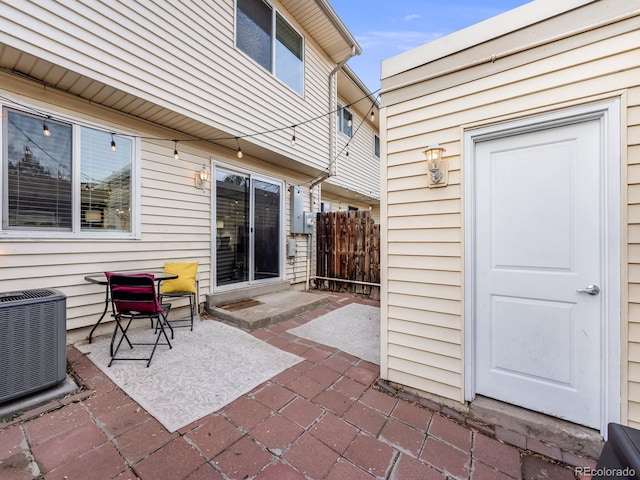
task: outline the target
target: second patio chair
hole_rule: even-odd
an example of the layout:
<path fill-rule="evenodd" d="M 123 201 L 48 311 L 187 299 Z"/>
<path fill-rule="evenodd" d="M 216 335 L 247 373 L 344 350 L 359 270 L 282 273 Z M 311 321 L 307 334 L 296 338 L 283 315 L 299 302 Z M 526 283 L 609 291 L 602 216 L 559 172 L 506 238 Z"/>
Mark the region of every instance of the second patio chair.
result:
<path fill-rule="evenodd" d="M 148 274 L 125 275 L 106 272 L 108 281 L 115 324 L 111 342 L 112 357 L 108 367 L 116 360 L 145 360 L 148 368 L 158 345 L 167 345 L 172 348 L 164 327 L 171 304 L 160 304 L 156 292 L 154 275 Z M 129 331 L 132 321 L 139 318 L 150 319 L 153 327 L 153 321 L 156 320 L 156 328 L 149 335 L 153 335 L 148 342 L 133 342 L 130 337 Z M 129 357 L 117 356 L 124 340 L 131 349 L 138 345 L 153 346 L 152 350 L 147 357 Z M 120 338 L 114 349 L 113 347 L 119 332 Z M 161 342 L 162 336 L 166 342 Z"/>
<path fill-rule="evenodd" d="M 188 327 L 193 330 L 194 319 L 198 305 L 198 285 L 197 276 L 198 262 L 165 262 L 164 269 L 165 273 L 177 274 L 178 278 L 174 280 L 166 280 L 161 283 L 159 297 L 162 302 L 166 299 L 170 301 L 182 298 L 187 298 L 189 302 L 189 318 L 185 320 L 181 319 L 170 320 L 174 328 L 183 327 Z"/>

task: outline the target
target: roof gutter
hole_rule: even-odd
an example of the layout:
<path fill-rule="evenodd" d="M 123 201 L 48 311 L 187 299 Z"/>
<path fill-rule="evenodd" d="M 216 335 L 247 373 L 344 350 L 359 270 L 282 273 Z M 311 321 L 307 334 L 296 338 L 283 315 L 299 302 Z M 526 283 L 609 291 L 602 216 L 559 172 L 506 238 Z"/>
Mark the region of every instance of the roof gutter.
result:
<path fill-rule="evenodd" d="M 353 52 L 355 48 L 355 53 L 352 53 L 351 56 L 360 55 L 363 51 L 351 33 L 344 24 L 333 8 L 327 0 L 316 0 L 316 3 L 325 15 L 338 31 L 338 32 L 348 45 L 351 45 L 352 51 Z M 348 58 L 342 62 L 342 63 L 346 62 Z"/>
<path fill-rule="evenodd" d="M 328 0 L 316 0 L 316 3 L 326 17 L 333 25 L 346 43 L 351 46 L 350 51 L 342 60 L 338 62 L 329 74 L 328 83 L 328 112 L 333 112 L 337 103 L 337 85 L 336 74 L 347 62 L 351 58 L 362 53 L 362 49 L 330 4 Z M 310 187 L 310 193 L 316 185 L 322 182 L 331 175 L 332 162 L 336 152 L 336 131 L 335 124 L 336 120 L 335 115 L 330 115 L 329 130 L 329 155 L 327 171 L 322 173 L 317 179 L 313 181 Z"/>

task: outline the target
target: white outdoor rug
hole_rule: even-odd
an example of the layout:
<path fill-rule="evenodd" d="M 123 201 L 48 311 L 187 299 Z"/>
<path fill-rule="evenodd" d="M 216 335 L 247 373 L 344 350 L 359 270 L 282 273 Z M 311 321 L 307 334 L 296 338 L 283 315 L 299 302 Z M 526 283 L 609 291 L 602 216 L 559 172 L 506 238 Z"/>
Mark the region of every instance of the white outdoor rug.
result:
<path fill-rule="evenodd" d="M 85 343 L 75 344 L 80 351 L 89 353 L 88 357 L 123 390 L 161 423 L 168 431 L 173 432 L 204 416 L 216 411 L 272 377 L 303 360 L 302 358 L 274 347 L 236 328 L 212 320 L 196 321 L 192 332 L 187 328 L 174 328 L 175 339 L 171 341 L 173 348 L 158 345 L 149 369 L 144 361 L 116 361 L 108 368 L 110 336 L 97 337 L 92 344 Z M 129 332 L 132 341 L 146 341 L 154 336 L 151 328 L 137 328 Z M 117 355 L 132 356 L 138 350 L 145 357 L 151 347 L 141 346 L 130 349 L 125 344 Z M 150 325 L 147 319 L 139 319 L 132 325 L 146 325 Z M 145 340 L 137 340 L 143 334 Z"/>
<path fill-rule="evenodd" d="M 345 352 L 378 365 L 380 364 L 380 309 L 376 307 L 356 303 L 352 303 L 326 314 L 298 327 L 288 330 L 289 333 L 329 346 L 337 348 Z"/>

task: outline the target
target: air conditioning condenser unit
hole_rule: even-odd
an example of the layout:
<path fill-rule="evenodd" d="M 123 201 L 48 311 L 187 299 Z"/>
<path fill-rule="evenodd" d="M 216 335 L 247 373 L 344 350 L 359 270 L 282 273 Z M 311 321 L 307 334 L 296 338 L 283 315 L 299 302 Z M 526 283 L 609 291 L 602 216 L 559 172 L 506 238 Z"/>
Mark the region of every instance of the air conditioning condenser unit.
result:
<path fill-rule="evenodd" d="M 39 289 L 0 293 L 0 404 L 55 385 L 65 380 L 66 376 L 66 297 L 61 293 L 52 289 Z"/>

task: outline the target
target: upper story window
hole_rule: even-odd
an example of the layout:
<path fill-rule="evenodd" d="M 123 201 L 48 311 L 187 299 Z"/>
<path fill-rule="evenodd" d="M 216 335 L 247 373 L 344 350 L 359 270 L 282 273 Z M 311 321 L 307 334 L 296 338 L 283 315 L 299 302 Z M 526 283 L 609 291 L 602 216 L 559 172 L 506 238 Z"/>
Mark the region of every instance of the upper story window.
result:
<path fill-rule="evenodd" d="M 133 232 L 132 223 L 132 170 L 134 159 L 134 140 L 124 137 L 114 137 L 108 132 L 36 116 L 4 107 L 3 114 L 2 196 L 2 230 L 8 233 L 18 232 L 35 236 L 64 236 L 71 235 L 92 236 L 91 232 L 121 236 L 129 238 Z M 42 135 L 45 123 L 50 134 Z M 116 151 L 112 151 L 111 142 L 116 140 Z"/>
<path fill-rule="evenodd" d="M 251 58 L 298 93 L 302 95 L 304 74 L 303 49 L 303 38 L 273 7 L 261 0 L 237 0 L 236 27 L 236 46 Z"/>
<path fill-rule="evenodd" d="M 374 134 L 374 155 L 376 158 L 380 158 L 380 140 L 379 136 Z"/>
<path fill-rule="evenodd" d="M 352 127 L 353 121 L 353 115 L 349 109 L 338 104 L 337 109 L 337 129 L 346 135 L 351 138 L 353 129 Z"/>

